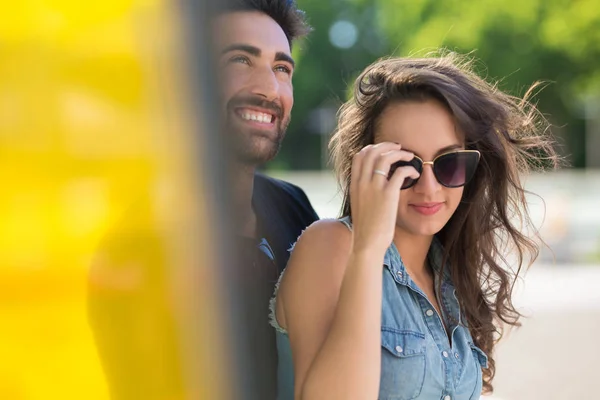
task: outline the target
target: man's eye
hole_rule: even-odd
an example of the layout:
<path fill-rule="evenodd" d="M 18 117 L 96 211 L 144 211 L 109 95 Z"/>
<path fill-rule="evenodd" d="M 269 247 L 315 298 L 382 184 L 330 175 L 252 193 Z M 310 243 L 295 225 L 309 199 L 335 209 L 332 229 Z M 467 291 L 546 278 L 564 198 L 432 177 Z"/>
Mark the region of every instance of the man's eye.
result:
<path fill-rule="evenodd" d="M 284 65 L 280 65 L 274 68 L 276 69 L 274 70 L 285 73 L 289 75 L 291 74 L 292 70 L 288 67 Z"/>
<path fill-rule="evenodd" d="M 250 64 L 250 62 L 248 58 L 244 56 L 235 56 L 231 58 L 230 58 L 229 62 L 234 63 L 239 63 Z"/>

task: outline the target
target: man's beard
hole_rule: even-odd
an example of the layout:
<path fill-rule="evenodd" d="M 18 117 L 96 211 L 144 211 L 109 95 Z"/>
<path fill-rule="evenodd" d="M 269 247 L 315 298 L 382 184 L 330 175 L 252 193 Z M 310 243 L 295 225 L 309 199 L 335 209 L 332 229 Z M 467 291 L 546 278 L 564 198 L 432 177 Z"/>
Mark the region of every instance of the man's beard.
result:
<path fill-rule="evenodd" d="M 227 109 L 225 127 L 230 143 L 230 147 L 234 152 L 236 161 L 243 164 L 256 166 L 263 164 L 273 159 L 277 155 L 291 118 L 283 118 L 283 108 L 276 103 L 267 101 L 254 97 L 237 97 L 230 100 L 227 105 Z M 273 114 L 276 118 L 275 132 L 267 133 L 259 129 L 254 129 L 247 126 L 243 126 L 235 112 L 236 108 L 252 107 L 254 106 L 267 110 Z"/>
<path fill-rule="evenodd" d="M 237 161 L 249 165 L 261 165 L 273 159 L 278 153 L 281 147 L 282 141 L 285 135 L 285 128 L 279 123 L 277 129 L 277 135 L 273 138 L 267 138 L 262 132 L 254 131 L 250 128 L 242 129 L 238 127 L 233 127 L 229 128 L 230 139 Z"/>

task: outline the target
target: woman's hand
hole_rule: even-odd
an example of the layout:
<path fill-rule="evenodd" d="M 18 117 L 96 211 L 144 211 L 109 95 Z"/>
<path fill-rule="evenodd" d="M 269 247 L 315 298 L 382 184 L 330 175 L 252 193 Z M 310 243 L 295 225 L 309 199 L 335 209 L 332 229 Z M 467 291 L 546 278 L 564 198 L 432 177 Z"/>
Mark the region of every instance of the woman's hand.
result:
<path fill-rule="evenodd" d="M 400 160 L 409 161 L 414 157 L 412 153 L 402 150 L 399 144 L 387 142 L 383 142 L 378 144 L 366 146 L 354 156 L 352 165 L 350 189 L 351 209 L 353 229 L 353 249 L 354 253 L 369 249 L 379 251 L 385 251 L 393 241 L 399 199 L 402 183 L 408 177 L 415 179 L 419 177 L 417 170 L 411 166 L 405 166 L 396 169 L 392 177 L 388 181 L 388 175 L 392 164 Z"/>

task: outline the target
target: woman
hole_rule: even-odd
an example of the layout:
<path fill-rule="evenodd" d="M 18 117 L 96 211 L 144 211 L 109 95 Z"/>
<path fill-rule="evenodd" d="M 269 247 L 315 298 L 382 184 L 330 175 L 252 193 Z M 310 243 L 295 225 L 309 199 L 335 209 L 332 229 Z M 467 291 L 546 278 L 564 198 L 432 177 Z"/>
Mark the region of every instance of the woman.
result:
<path fill-rule="evenodd" d="M 537 109 L 526 101 L 506 95 L 471 72 L 468 64 L 452 54 L 438 58 L 380 60 L 369 67 L 356 79 L 354 96 L 340 110 L 337 130 L 331 141 L 332 158 L 344 194 L 342 219 L 315 222 L 299 237 L 273 303 L 273 323 L 277 329 L 280 367 L 279 384 L 280 399 L 442 399 L 446 400 L 479 399 L 482 390 L 491 391 L 495 367 L 493 351 L 504 324 L 516 326 L 519 315 L 511 301 L 512 285 L 528 253 L 531 264 L 539 252 L 536 243 L 518 229 L 530 222 L 520 175 L 531 167 L 556 166 L 557 158 Z M 509 250 L 518 256 L 514 274 L 504 258 Z"/>

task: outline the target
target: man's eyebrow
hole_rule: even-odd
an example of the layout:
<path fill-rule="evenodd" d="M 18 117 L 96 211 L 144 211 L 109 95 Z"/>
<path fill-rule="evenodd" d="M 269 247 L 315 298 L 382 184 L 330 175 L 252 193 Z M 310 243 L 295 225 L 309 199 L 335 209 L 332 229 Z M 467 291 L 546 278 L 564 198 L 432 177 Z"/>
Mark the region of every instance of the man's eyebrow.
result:
<path fill-rule="evenodd" d="M 237 43 L 236 44 L 232 44 L 224 48 L 221 52 L 221 54 L 224 54 L 233 51 L 241 51 L 257 57 L 261 56 L 261 50 L 257 47 L 245 44 L 241 44 Z"/>
<path fill-rule="evenodd" d="M 295 68 L 295 62 L 292 57 L 287 54 L 283 52 L 277 52 L 275 56 L 275 61 L 285 61 L 291 64 L 293 68 L 294 66 Z"/>
<path fill-rule="evenodd" d="M 251 45 L 236 43 L 228 46 L 224 48 L 221 52 L 223 54 L 233 51 L 241 51 L 249 54 L 256 57 L 260 57 L 262 52 L 260 48 Z M 293 66 L 291 67 L 295 67 L 295 62 L 291 56 L 283 52 L 277 52 L 275 56 L 275 61 L 283 61 L 287 62 Z"/>

